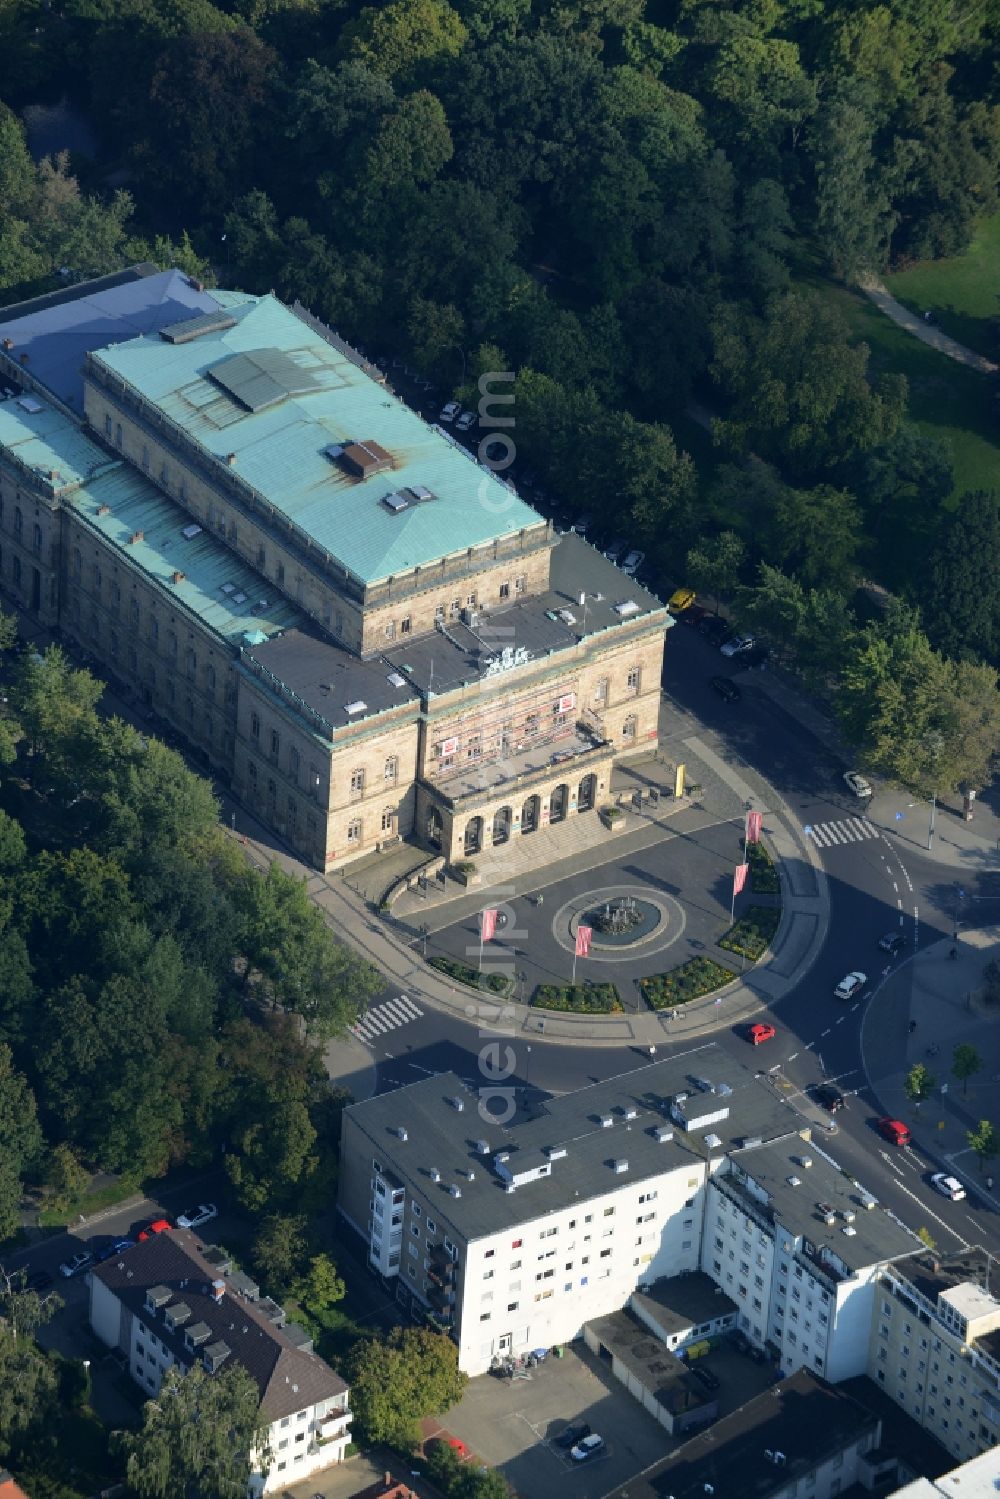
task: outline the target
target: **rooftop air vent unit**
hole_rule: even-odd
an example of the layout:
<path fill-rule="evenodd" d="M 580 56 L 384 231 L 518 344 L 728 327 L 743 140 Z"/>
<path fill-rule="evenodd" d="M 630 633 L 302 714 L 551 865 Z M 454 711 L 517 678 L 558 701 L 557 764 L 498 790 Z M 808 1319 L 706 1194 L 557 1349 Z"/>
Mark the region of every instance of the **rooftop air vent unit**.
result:
<path fill-rule="evenodd" d="M 628 1160 L 623 1158 L 621 1159 L 616 1159 L 613 1163 L 613 1169 L 616 1174 L 624 1174 L 628 1169 Z"/>
<path fill-rule="evenodd" d="M 144 531 L 138 530 L 131 534 L 128 540 L 128 545 L 134 545 L 144 541 Z"/>
<path fill-rule="evenodd" d="M 406 680 L 404 676 L 397 671 L 393 671 L 388 674 L 387 680 L 392 687 L 400 688 L 406 685 Z"/>
<path fill-rule="evenodd" d="M 408 1139 L 408 1130 L 404 1127 L 401 1126 L 397 1128 L 396 1133 L 401 1142 L 406 1142 Z"/>
<path fill-rule="evenodd" d="M 390 492 L 382 497 L 381 503 L 391 514 L 397 514 L 408 508 L 410 504 L 409 500 L 403 493 L 395 492 Z"/>
<path fill-rule="evenodd" d="M 432 499 L 435 497 L 433 491 L 422 485 L 411 485 L 402 492 L 411 498 L 414 503 L 423 503 Z"/>
<path fill-rule="evenodd" d="M 462 1189 L 455 1183 L 449 1185 L 448 1190 L 450 1195 L 454 1198 L 460 1198 L 462 1194 Z"/>
<path fill-rule="evenodd" d="M 851 1210 L 846 1210 L 843 1214 L 844 1221 L 849 1224 L 855 1222 L 855 1213 Z"/>
<path fill-rule="evenodd" d="M 709 1080 L 702 1077 L 692 1076 L 692 1080 L 695 1084 L 699 1091 L 709 1093 L 714 1093 L 715 1089 L 714 1084 Z"/>
<path fill-rule="evenodd" d="M 633 1105 L 624 1106 L 623 1113 L 625 1120 L 633 1120 L 637 1118 L 638 1114 L 638 1109 Z"/>
<path fill-rule="evenodd" d="M 567 1154 L 567 1149 L 563 1146 L 551 1146 L 546 1148 L 546 1155 L 550 1161 L 565 1158 Z"/>
<path fill-rule="evenodd" d="M 463 1099 L 457 1095 L 449 1099 L 449 1101 L 455 1110 L 460 1113 L 464 1111 L 465 1104 Z"/>
<path fill-rule="evenodd" d="M 176 585 L 184 581 L 185 579 L 185 575 L 183 571 L 178 570 L 174 570 L 171 576 L 171 582 Z"/>
<path fill-rule="evenodd" d="M 462 622 L 469 627 L 474 628 L 478 625 L 479 619 L 478 613 L 476 609 L 470 607 L 462 608 L 461 615 Z"/>
<path fill-rule="evenodd" d="M 609 1113 L 604 1115 L 600 1116 L 599 1122 L 602 1129 L 608 1129 L 613 1127 L 613 1118 Z"/>
<path fill-rule="evenodd" d="M 824 1223 L 829 1227 L 835 1226 L 836 1218 L 835 1213 L 829 1212 L 824 1215 Z"/>
<path fill-rule="evenodd" d="M 862 1192 L 859 1197 L 859 1201 L 862 1208 L 867 1211 L 873 1210 L 877 1205 L 877 1199 L 871 1194 L 866 1192 Z"/>
<path fill-rule="evenodd" d="M 843 1235 L 850 1237 L 856 1236 L 857 1232 L 853 1225 L 849 1224 L 842 1229 Z"/>
<path fill-rule="evenodd" d="M 165 1325 L 174 1331 L 191 1317 L 191 1309 L 186 1303 L 180 1302 L 175 1304 L 167 1306 L 164 1312 Z"/>
<path fill-rule="evenodd" d="M 655 1128 L 654 1133 L 655 1139 L 660 1143 L 664 1143 L 672 1141 L 674 1137 L 674 1131 L 669 1126 L 661 1125 Z"/>
<path fill-rule="evenodd" d="M 720 1082 L 716 1087 L 715 1091 L 718 1095 L 727 1097 L 732 1095 L 733 1089 L 727 1082 Z"/>
<path fill-rule="evenodd" d="M 345 705 L 345 712 L 351 716 L 367 711 L 367 703 L 363 700 L 355 700 Z"/>
<path fill-rule="evenodd" d="M 796 1187 L 801 1184 L 801 1180 L 797 1175 L 791 1174 L 786 1179 L 786 1183 L 792 1187 Z"/>
<path fill-rule="evenodd" d="M 479 1155 L 489 1155 L 491 1148 L 488 1141 L 480 1139 L 474 1142 L 476 1151 Z"/>
<path fill-rule="evenodd" d="M 510 1157 L 510 1152 L 505 1150 L 497 1152 L 494 1158 L 495 1162 L 502 1163 L 509 1161 Z"/>
<path fill-rule="evenodd" d="M 639 605 L 633 600 L 627 600 L 613 605 L 615 614 L 622 618 L 631 616 L 639 612 Z"/>
<path fill-rule="evenodd" d="M 107 503 L 103 503 L 97 507 L 97 512 L 98 517 L 101 517 L 110 513 L 111 513 L 111 508 Z"/>
<path fill-rule="evenodd" d="M 513 1194 L 516 1190 L 516 1184 L 513 1182 L 508 1182 L 505 1186 L 505 1192 L 509 1195 Z"/>
<path fill-rule="evenodd" d="M 707 1133 L 704 1138 L 706 1145 L 711 1149 L 718 1149 L 723 1144 L 721 1137 L 714 1133 Z"/>
<path fill-rule="evenodd" d="M 392 455 L 378 443 L 372 440 L 361 442 L 351 442 L 343 445 L 336 454 L 329 447 L 326 453 L 354 478 L 365 479 L 392 467 Z"/>
<path fill-rule="evenodd" d="M 432 1167 L 429 1171 L 429 1175 L 432 1182 L 437 1183 L 441 1182 L 441 1173 L 438 1168 Z"/>
<path fill-rule="evenodd" d="M 475 1173 L 474 1169 L 466 1169 L 465 1173 L 466 1177 L 469 1181 L 475 1181 Z"/>
<path fill-rule="evenodd" d="M 810 1169 L 813 1163 L 811 1157 L 807 1155 L 798 1156 L 798 1164 L 804 1169 Z"/>
<path fill-rule="evenodd" d="M 182 537 L 187 540 L 191 540 L 196 536 L 201 533 L 202 529 L 200 525 L 192 523 L 182 528 Z"/>

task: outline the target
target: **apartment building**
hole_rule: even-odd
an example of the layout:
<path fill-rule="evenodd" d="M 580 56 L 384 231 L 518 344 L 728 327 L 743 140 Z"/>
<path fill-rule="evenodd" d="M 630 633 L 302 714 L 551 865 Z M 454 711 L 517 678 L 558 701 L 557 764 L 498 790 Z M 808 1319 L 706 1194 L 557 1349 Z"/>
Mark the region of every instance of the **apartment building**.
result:
<path fill-rule="evenodd" d="M 624 1306 L 638 1286 L 699 1269 L 708 1183 L 731 1150 L 751 1139 L 768 1140 L 792 1135 L 804 1122 L 750 1071 L 709 1046 L 698 1051 L 696 1078 L 683 1057 L 652 1063 L 627 1076 L 564 1095 L 499 1126 L 486 1104 L 454 1075 L 434 1077 L 347 1108 L 343 1125 L 338 1210 L 364 1240 L 371 1268 L 393 1284 L 400 1302 L 420 1308 L 457 1340 L 461 1367 L 472 1375 L 487 1370 L 495 1358 L 580 1337 L 584 1323 Z"/>
<path fill-rule="evenodd" d="M 933 1479 L 921 1477 L 893 1491 L 893 1499 L 993 1499 L 1000 1490 L 1000 1448 L 994 1448 Z"/>
<path fill-rule="evenodd" d="M 1000 1273 L 993 1258 L 978 1248 L 945 1258 L 926 1253 L 883 1268 L 876 1282 L 877 1303 L 870 1330 L 869 1375 L 905 1410 L 962 1463 L 1000 1443 Z"/>
<path fill-rule="evenodd" d="M 71 636 L 127 694 L 186 738 L 256 814 L 317 868 L 327 869 L 408 835 L 453 862 L 597 811 L 616 761 L 656 746 L 664 636 L 671 622 L 662 603 L 575 535 L 562 536 L 442 428 L 426 422 L 392 395 L 379 371 L 298 305 L 199 287 L 177 272 L 141 268 L 0 311 L 0 379 L 16 392 L 0 403 L 0 586 L 32 617 Z"/>
<path fill-rule="evenodd" d="M 738 1304 L 741 1330 L 759 1346 L 768 1347 L 786 1373 L 805 1367 L 835 1382 L 864 1372 L 868 1364 L 868 1343 L 879 1275 L 887 1264 L 913 1253 L 919 1242 L 915 1235 L 842 1172 L 836 1162 L 811 1141 L 786 1139 L 734 1151 L 708 1184 L 701 1266 Z"/>
<path fill-rule="evenodd" d="M 127 1359 L 130 1376 L 149 1398 L 156 1397 L 166 1371 L 175 1365 L 186 1371 L 198 1363 L 211 1375 L 232 1362 L 241 1364 L 259 1388 L 262 1414 L 268 1422 L 272 1462 L 268 1471 L 255 1474 L 251 1491 L 259 1495 L 279 1491 L 342 1461 L 349 1439 L 348 1387 L 314 1351 L 306 1330 L 287 1321 L 285 1312 L 234 1266 L 225 1249 L 205 1245 L 191 1232 L 175 1230 L 156 1235 L 92 1269 L 89 1278 L 89 1316 L 94 1333 L 108 1346 L 119 1349 Z"/>

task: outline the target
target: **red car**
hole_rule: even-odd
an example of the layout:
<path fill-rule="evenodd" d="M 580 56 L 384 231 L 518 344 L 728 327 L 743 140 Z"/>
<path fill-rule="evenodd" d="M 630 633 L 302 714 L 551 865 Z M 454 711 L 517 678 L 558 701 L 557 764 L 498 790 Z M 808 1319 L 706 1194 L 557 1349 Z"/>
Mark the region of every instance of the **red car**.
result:
<path fill-rule="evenodd" d="M 164 1218 L 158 1218 L 151 1221 L 141 1229 L 137 1236 L 138 1241 L 144 1241 L 148 1240 L 154 1236 L 170 1230 L 172 1226 L 169 1221 Z"/>
<path fill-rule="evenodd" d="M 776 1028 L 771 1024 L 758 1022 L 751 1025 L 748 1030 L 748 1038 L 755 1047 L 773 1038 L 777 1035 Z"/>
<path fill-rule="evenodd" d="M 885 1117 L 878 1120 L 878 1129 L 885 1139 L 897 1146 L 902 1147 L 909 1145 L 911 1138 L 910 1130 L 904 1123 L 889 1117 Z"/>

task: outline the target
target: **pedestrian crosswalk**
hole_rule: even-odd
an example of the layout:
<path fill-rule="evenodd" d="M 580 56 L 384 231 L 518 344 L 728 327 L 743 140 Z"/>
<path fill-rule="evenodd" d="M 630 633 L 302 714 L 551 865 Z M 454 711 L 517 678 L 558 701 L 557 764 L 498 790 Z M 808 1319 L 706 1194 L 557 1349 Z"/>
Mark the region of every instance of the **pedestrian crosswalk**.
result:
<path fill-rule="evenodd" d="M 880 829 L 865 817 L 848 817 L 842 820 L 825 822 L 807 826 L 804 831 L 820 847 L 864 841 L 880 836 Z"/>
<path fill-rule="evenodd" d="M 423 1016 L 424 1011 L 405 994 L 400 995 L 369 1008 L 356 1024 L 350 1027 L 352 1034 L 361 1041 L 370 1044 L 374 1043 L 379 1037 Z"/>

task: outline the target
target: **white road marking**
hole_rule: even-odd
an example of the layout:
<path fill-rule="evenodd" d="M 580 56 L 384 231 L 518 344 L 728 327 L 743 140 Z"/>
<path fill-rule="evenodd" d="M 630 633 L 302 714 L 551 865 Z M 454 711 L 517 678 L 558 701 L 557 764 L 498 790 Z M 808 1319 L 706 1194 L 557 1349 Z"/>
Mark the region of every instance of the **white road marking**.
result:
<path fill-rule="evenodd" d="M 799 1054 L 800 1053 L 796 1052 L 789 1055 L 786 1061 L 790 1062 L 796 1059 Z"/>
<path fill-rule="evenodd" d="M 838 1017 L 836 1024 L 838 1025 L 844 1023 L 847 1017 L 844 1014 Z"/>
<path fill-rule="evenodd" d="M 824 1038 L 830 1034 L 832 1027 L 829 1027 L 821 1033 L 821 1038 Z"/>
<path fill-rule="evenodd" d="M 903 1175 L 902 1170 L 896 1162 L 890 1157 L 888 1153 L 880 1150 L 879 1154 L 883 1159 L 900 1177 Z"/>
<path fill-rule="evenodd" d="M 963 1249 L 968 1249 L 968 1243 L 952 1228 L 920 1199 L 917 1194 L 901 1183 L 897 1183 L 897 1188 L 913 1199 L 924 1213 L 931 1218 L 942 1228 L 954 1237 Z"/>

